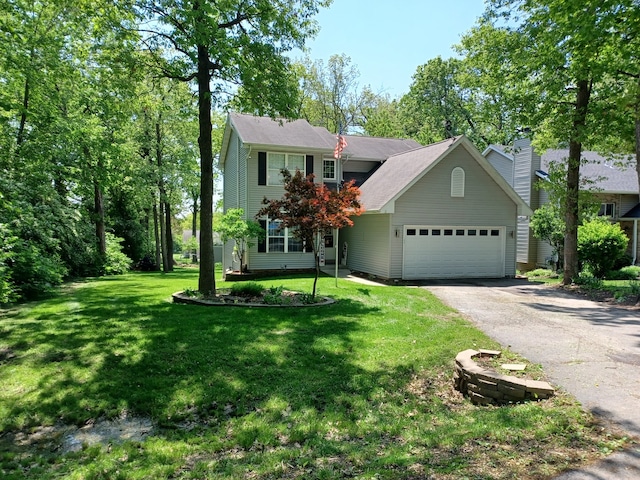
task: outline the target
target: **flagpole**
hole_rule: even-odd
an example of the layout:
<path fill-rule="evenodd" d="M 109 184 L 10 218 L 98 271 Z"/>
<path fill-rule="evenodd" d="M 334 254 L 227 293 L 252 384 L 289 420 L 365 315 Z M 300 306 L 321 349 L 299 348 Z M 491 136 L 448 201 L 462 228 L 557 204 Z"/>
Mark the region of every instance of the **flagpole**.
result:
<path fill-rule="evenodd" d="M 342 147 L 342 125 L 343 124 L 339 123 L 339 129 L 337 141 L 338 141 L 337 147 L 336 147 L 338 154 L 336 158 L 336 191 L 339 191 L 340 185 L 340 180 L 342 177 L 341 165 Z M 339 264 L 339 230 L 337 227 L 335 230 L 335 241 L 334 245 L 335 249 L 335 283 L 336 289 L 338 286 Z"/>

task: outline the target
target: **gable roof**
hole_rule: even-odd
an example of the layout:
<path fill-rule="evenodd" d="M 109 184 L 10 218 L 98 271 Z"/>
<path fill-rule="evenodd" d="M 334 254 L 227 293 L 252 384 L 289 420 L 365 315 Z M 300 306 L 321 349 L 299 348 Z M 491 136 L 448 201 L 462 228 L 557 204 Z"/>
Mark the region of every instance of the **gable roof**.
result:
<path fill-rule="evenodd" d="M 479 152 L 466 136 L 459 136 L 390 157 L 360 188 L 361 192 L 360 200 L 367 212 L 393 213 L 395 208 L 395 201 L 459 145 L 468 152 L 514 202 L 518 206 L 518 215 L 532 215 L 531 210 L 504 179 Z"/>
<path fill-rule="evenodd" d="M 226 153 L 231 135 L 231 131 L 235 130 L 243 143 L 258 147 L 293 149 L 313 150 L 332 155 L 337 143 L 336 135 L 329 132 L 326 128 L 313 126 L 303 119 L 294 120 L 276 119 L 232 112 L 228 116 L 222 143 L 220 163 L 224 164 Z M 351 135 L 344 135 L 348 145 L 343 149 L 343 159 L 348 160 L 366 160 L 382 162 L 392 155 L 419 147 L 419 143 L 413 140 Z"/>
<path fill-rule="evenodd" d="M 486 157 L 489 153 L 494 152 L 504 157 L 509 160 L 514 161 L 514 157 L 512 153 L 507 152 L 508 147 L 501 145 L 494 144 L 490 144 L 482 153 L 482 157 Z"/>
<path fill-rule="evenodd" d="M 268 117 L 260 117 L 231 112 L 229 115 L 227 124 L 237 132 L 242 142 L 247 144 L 267 146 L 304 148 L 311 149 L 332 150 L 335 146 L 335 137 L 322 127 L 313 127 L 305 120 L 272 119 Z"/>

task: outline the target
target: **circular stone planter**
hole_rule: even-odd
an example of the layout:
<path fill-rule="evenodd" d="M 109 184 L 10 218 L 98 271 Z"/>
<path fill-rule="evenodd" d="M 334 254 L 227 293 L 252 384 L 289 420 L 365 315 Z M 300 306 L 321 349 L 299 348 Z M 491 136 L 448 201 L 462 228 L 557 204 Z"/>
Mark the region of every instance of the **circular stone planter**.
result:
<path fill-rule="evenodd" d="M 554 395 L 555 389 L 546 382 L 526 379 L 500 374 L 496 372 L 482 367 L 475 362 L 473 358 L 485 356 L 490 357 L 501 355 L 498 351 L 468 349 L 459 353 L 456 357 L 455 362 L 454 385 L 457 390 L 469 397 L 472 403 L 481 405 L 492 404 L 519 403 L 528 400 L 539 400 L 546 399 Z"/>
<path fill-rule="evenodd" d="M 259 307 L 297 308 L 304 307 L 314 307 L 330 305 L 336 302 L 334 299 L 327 297 L 316 297 L 317 303 L 303 303 L 296 300 L 296 295 L 300 295 L 293 292 L 284 292 L 284 299 L 292 299 L 288 302 L 286 301 L 281 304 L 269 304 L 262 302 L 252 301 L 246 298 L 228 295 L 220 295 L 213 299 L 207 299 L 194 297 L 186 295 L 182 292 L 177 292 L 171 295 L 174 303 L 186 304 L 213 307 Z"/>

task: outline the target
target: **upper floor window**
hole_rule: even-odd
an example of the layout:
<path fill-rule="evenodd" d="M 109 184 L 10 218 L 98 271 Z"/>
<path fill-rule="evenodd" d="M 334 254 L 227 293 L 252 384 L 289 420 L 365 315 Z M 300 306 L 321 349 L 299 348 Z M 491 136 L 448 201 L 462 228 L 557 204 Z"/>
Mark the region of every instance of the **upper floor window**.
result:
<path fill-rule="evenodd" d="M 295 174 L 296 170 L 300 170 L 304 176 L 305 174 L 305 155 L 300 154 L 268 153 L 267 158 L 267 184 L 273 186 L 282 185 L 283 181 L 281 170 L 286 168 L 292 175 Z"/>
<path fill-rule="evenodd" d="M 335 159 L 323 159 L 323 179 L 328 180 L 336 180 L 336 163 Z"/>
<path fill-rule="evenodd" d="M 615 216 L 615 203 L 602 203 L 600 207 L 600 209 L 598 213 L 598 216 L 605 216 L 614 218 Z"/>
<path fill-rule="evenodd" d="M 456 167 L 452 170 L 451 177 L 451 197 L 464 197 L 465 189 L 465 171 L 460 167 Z"/>

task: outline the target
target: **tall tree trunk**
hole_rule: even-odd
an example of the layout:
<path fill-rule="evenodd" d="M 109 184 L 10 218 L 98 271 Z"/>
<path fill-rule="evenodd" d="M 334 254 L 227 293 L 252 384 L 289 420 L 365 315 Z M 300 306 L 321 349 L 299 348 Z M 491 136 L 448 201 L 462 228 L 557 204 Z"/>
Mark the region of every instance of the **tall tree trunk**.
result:
<path fill-rule="evenodd" d="M 577 251 L 577 235 L 579 215 L 579 197 L 580 169 L 582 145 L 582 137 L 587 118 L 587 114 L 591 91 L 590 82 L 586 80 L 579 80 L 577 84 L 576 101 L 569 148 L 569 156 L 567 170 L 567 195 L 565 215 L 565 223 L 564 266 L 563 284 L 569 285 L 579 272 L 579 265 Z"/>
<path fill-rule="evenodd" d="M 167 255 L 167 271 L 173 271 L 173 249 L 172 222 L 171 207 L 168 201 L 165 204 L 165 235 Z"/>
<path fill-rule="evenodd" d="M 28 76 L 25 80 L 23 99 L 23 103 L 19 126 L 17 134 L 17 145 L 19 146 L 23 144 L 27 118 L 27 113 L 29 105 L 29 100 L 30 88 Z"/>
<path fill-rule="evenodd" d="M 94 204 L 95 226 L 96 236 L 97 240 L 98 252 L 102 259 L 104 259 L 106 255 L 106 233 L 104 213 L 104 208 L 103 193 L 98 180 L 94 179 Z"/>
<path fill-rule="evenodd" d="M 154 199 L 153 211 L 154 227 L 155 249 L 155 255 L 156 269 L 158 272 L 161 268 L 162 259 L 161 250 L 161 241 L 159 229 L 159 214 L 157 204 Z"/>
<path fill-rule="evenodd" d="M 160 121 L 161 119 L 161 113 L 158 120 L 155 125 L 156 155 L 156 161 L 158 169 L 158 187 L 160 198 L 159 225 L 160 223 L 160 238 L 162 257 L 162 269 L 164 273 L 171 271 L 171 262 L 169 258 L 170 252 L 168 245 L 168 234 L 165 217 L 167 214 L 166 210 L 167 198 L 163 176 L 163 162 L 162 139 L 162 134 Z"/>
<path fill-rule="evenodd" d="M 213 162 L 212 139 L 211 102 L 210 77 L 210 61 L 207 47 L 203 45 L 198 45 L 198 70 L 197 74 L 199 114 L 199 137 L 198 141 L 201 159 L 201 191 L 200 252 L 201 258 L 198 288 L 203 295 L 215 295 L 216 288 L 215 281 L 215 265 L 213 243 Z"/>
<path fill-rule="evenodd" d="M 197 239 L 197 223 L 198 205 L 198 201 L 199 195 L 196 191 L 192 195 L 193 204 L 192 207 L 193 208 L 192 213 L 193 214 L 192 221 L 192 237 L 194 240 Z M 192 249 L 192 263 L 197 263 L 198 261 L 197 252 L 197 248 Z"/>
<path fill-rule="evenodd" d="M 159 204 L 159 211 L 158 222 L 160 230 L 160 241 L 162 261 L 162 271 L 166 273 L 169 271 L 168 266 L 169 261 L 167 252 L 166 231 L 164 217 L 165 215 L 164 202 L 161 200 Z M 161 196 L 162 198 L 162 191 Z"/>

